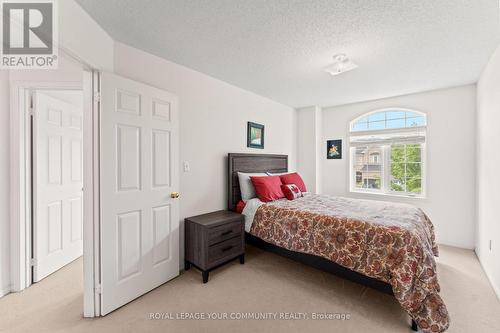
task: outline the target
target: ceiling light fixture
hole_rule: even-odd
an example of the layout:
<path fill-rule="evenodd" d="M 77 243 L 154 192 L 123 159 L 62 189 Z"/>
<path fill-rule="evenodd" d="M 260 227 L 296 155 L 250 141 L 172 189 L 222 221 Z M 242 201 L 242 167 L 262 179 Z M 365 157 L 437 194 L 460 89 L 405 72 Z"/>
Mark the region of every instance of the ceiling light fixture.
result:
<path fill-rule="evenodd" d="M 332 75 L 333 76 L 352 70 L 358 67 L 355 63 L 346 56 L 346 54 L 338 54 L 333 56 L 334 62 L 333 64 L 325 68 L 325 71 Z"/>

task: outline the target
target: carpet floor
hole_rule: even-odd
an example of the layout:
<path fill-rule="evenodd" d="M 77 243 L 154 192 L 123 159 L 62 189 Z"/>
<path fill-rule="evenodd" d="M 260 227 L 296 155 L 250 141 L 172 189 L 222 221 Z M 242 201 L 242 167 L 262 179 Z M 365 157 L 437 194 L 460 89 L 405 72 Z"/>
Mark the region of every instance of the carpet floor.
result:
<path fill-rule="evenodd" d="M 0 299 L 0 332 L 212 332 L 369 332 L 374 333 L 409 332 L 409 317 L 392 297 L 270 253 L 248 246 L 245 265 L 240 265 L 238 261 L 234 261 L 212 272 L 208 284 L 201 284 L 201 273 L 193 268 L 176 278 L 104 317 L 95 319 L 82 319 L 82 262 L 81 258 L 22 292 L 10 294 Z M 441 246 L 441 256 L 438 260 L 438 272 L 442 289 L 441 294 L 450 312 L 451 320 L 450 332 L 478 333 L 500 332 L 500 303 L 493 291 L 473 251 Z M 333 313 L 349 315 L 349 319 L 320 319 L 311 317 L 317 313 Z M 241 319 L 237 317 L 255 313 L 275 313 L 279 318 Z M 202 320 L 182 318 L 183 313 L 207 317 Z M 174 318 L 150 319 L 151 314 L 168 314 Z M 219 317 L 208 319 L 208 315 Z"/>

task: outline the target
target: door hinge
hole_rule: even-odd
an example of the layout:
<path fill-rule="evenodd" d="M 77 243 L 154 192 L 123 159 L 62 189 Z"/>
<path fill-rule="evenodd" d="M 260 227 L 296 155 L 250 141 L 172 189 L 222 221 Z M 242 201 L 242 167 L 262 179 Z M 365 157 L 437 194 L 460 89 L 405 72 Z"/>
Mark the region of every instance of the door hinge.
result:
<path fill-rule="evenodd" d="M 36 266 L 37 262 L 35 258 L 31 258 L 30 261 L 30 265 L 32 266 Z"/>
<path fill-rule="evenodd" d="M 102 294 L 102 288 L 101 284 L 97 284 L 94 289 L 95 291 L 95 293 L 100 294 Z"/>
<path fill-rule="evenodd" d="M 101 100 L 101 96 L 100 92 L 95 92 L 94 95 L 94 99 L 96 102 L 100 102 Z"/>

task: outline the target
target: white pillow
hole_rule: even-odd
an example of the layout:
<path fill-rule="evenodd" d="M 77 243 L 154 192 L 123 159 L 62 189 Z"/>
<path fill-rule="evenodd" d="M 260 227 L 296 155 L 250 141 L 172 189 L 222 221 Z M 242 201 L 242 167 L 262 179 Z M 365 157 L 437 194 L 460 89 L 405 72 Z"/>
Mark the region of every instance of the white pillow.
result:
<path fill-rule="evenodd" d="M 241 196 L 243 201 L 245 202 L 253 198 L 257 197 L 254 186 L 253 185 L 251 181 L 250 176 L 267 176 L 267 174 L 265 173 L 246 173 L 238 172 L 238 176 L 240 187 Z"/>
<path fill-rule="evenodd" d="M 267 172 L 265 173 L 269 176 L 279 176 L 292 173 L 295 173 L 295 171 L 290 171 L 289 172 L 275 173 Z"/>

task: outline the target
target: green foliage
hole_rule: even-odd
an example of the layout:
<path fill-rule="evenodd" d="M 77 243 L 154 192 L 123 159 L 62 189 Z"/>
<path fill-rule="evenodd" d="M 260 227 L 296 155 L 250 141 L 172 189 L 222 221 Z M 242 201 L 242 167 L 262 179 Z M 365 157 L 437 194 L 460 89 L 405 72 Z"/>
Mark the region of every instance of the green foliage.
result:
<path fill-rule="evenodd" d="M 379 189 L 381 188 L 381 177 L 379 175 L 375 175 L 374 177 L 375 181 L 374 184 L 374 188 Z"/>
<path fill-rule="evenodd" d="M 422 175 L 421 170 L 421 147 L 417 144 L 413 144 L 409 145 L 391 145 L 391 188 L 393 191 L 402 192 L 421 193 L 421 179 Z"/>

